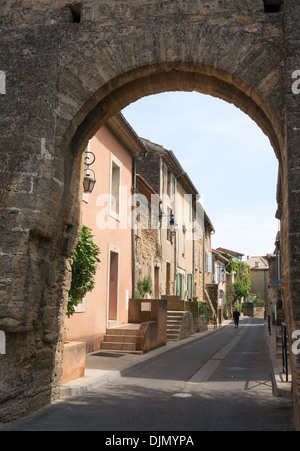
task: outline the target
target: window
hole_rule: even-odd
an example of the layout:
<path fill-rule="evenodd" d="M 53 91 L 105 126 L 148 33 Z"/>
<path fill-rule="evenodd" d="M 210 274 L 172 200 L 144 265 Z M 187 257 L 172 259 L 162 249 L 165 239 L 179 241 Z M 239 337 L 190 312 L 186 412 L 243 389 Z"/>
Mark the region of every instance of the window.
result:
<path fill-rule="evenodd" d="M 111 169 L 110 192 L 110 215 L 116 219 L 120 221 L 120 197 L 121 175 L 121 164 L 112 154 L 111 161 Z"/>
<path fill-rule="evenodd" d="M 264 0 L 264 9 L 265 13 L 277 13 L 281 11 L 282 9 L 283 4 L 283 0 Z"/>
<path fill-rule="evenodd" d="M 210 253 L 206 252 L 206 272 L 208 273 L 212 273 L 213 271 L 212 257 L 212 253 Z"/>
<path fill-rule="evenodd" d="M 217 282 L 224 282 L 225 278 L 225 269 L 224 265 L 219 262 L 217 262 Z"/>
<path fill-rule="evenodd" d="M 225 303 L 225 294 L 224 290 L 219 290 L 219 300 L 221 305 L 224 305 Z"/>
<path fill-rule="evenodd" d="M 185 285 L 185 276 L 183 273 L 179 273 L 177 274 L 176 287 L 176 292 L 177 296 L 180 296 L 180 299 L 183 300 L 184 300 L 185 295 L 184 291 Z"/>
<path fill-rule="evenodd" d="M 192 274 L 188 274 L 188 278 L 187 282 L 188 286 L 187 285 L 188 296 L 188 300 L 193 299 L 194 295 L 194 275 Z"/>
<path fill-rule="evenodd" d="M 71 22 L 74 23 L 80 23 L 81 21 L 82 8 L 82 4 L 81 3 L 77 3 L 69 6 L 71 13 Z"/>

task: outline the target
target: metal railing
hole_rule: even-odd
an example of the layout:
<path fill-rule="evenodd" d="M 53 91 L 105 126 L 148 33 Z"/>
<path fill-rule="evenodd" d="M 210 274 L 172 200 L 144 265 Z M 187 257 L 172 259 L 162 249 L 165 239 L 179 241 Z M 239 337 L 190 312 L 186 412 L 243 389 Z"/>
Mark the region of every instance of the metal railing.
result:
<path fill-rule="evenodd" d="M 285 322 L 284 321 L 281 325 L 282 341 L 282 357 L 283 373 L 285 373 L 286 377 L 286 381 L 287 383 L 289 379 L 288 370 L 288 355 L 287 336 L 287 326 Z"/>

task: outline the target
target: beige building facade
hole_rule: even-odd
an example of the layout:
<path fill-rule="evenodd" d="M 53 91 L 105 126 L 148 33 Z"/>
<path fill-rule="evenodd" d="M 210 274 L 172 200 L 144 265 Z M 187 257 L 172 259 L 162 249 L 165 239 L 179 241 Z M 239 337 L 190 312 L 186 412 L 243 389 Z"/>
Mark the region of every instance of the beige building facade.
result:
<path fill-rule="evenodd" d="M 205 221 L 210 222 L 199 201 L 199 193 L 175 156 L 173 152 L 159 145 L 146 140 L 142 140 L 148 151 L 137 157 L 137 172 L 151 188 L 160 199 L 159 220 L 156 224 L 160 230 L 156 238 L 156 244 L 153 249 L 156 250 L 156 257 L 154 281 L 154 286 L 159 279 L 159 295 L 176 295 L 181 300 L 204 300 L 206 240 L 205 235 Z M 157 206 L 153 209 L 157 211 Z"/>
<path fill-rule="evenodd" d="M 269 265 L 268 256 L 255 256 L 253 257 L 248 257 L 245 263 L 250 266 L 251 289 L 251 293 L 255 294 L 259 298 L 263 299 L 267 305 L 268 301 L 268 295 L 269 273 Z"/>

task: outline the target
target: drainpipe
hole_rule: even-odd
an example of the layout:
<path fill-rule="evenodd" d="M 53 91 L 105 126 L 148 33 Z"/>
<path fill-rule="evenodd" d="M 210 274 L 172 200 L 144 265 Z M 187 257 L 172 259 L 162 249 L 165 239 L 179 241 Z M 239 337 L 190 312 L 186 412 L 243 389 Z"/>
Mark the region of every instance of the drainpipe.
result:
<path fill-rule="evenodd" d="M 177 274 L 177 232 L 176 228 L 177 222 L 177 181 L 180 177 L 184 175 L 186 173 L 183 171 L 176 177 L 174 177 L 174 214 L 175 226 L 174 245 L 174 281 L 175 279 L 174 288 L 174 295 L 176 295 Z"/>
<path fill-rule="evenodd" d="M 136 276 L 136 252 L 135 231 L 135 208 L 133 208 L 132 213 L 132 226 L 131 224 L 132 230 L 132 297 L 134 300 L 135 296 Z M 132 194 L 135 195 L 136 191 L 136 159 L 137 158 L 133 157 L 132 166 L 132 183 L 133 189 Z"/>

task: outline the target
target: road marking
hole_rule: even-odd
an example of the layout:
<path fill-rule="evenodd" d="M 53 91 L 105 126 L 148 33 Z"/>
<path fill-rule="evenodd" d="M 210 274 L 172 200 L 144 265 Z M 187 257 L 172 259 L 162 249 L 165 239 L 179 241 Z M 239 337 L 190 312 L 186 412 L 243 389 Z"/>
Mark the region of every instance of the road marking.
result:
<path fill-rule="evenodd" d="M 186 398 L 191 397 L 193 396 L 189 393 L 177 393 L 173 395 L 173 397 Z"/>
<path fill-rule="evenodd" d="M 208 381 L 212 375 L 216 370 L 221 363 L 230 352 L 237 344 L 246 332 L 246 329 L 242 329 L 244 330 L 236 336 L 225 346 L 212 357 L 199 371 L 194 374 L 190 380 L 185 384 L 192 389 L 191 385 L 208 382 Z"/>

